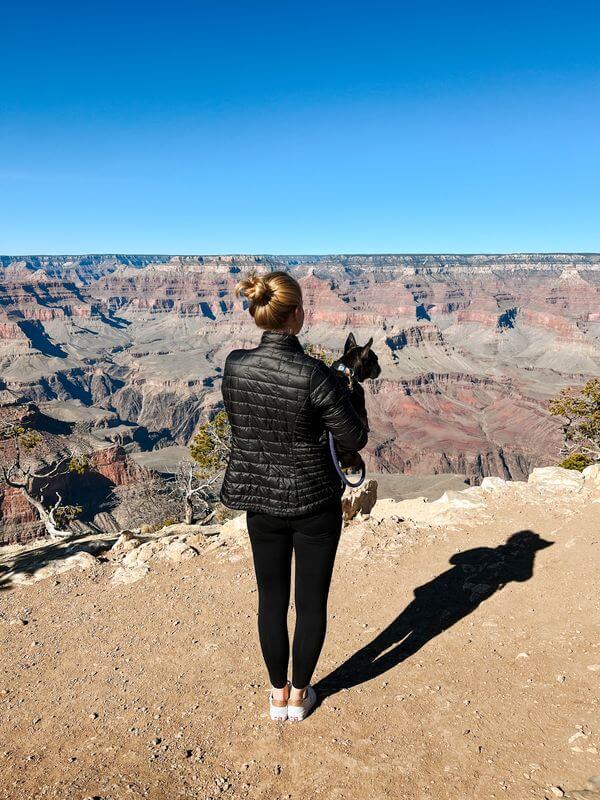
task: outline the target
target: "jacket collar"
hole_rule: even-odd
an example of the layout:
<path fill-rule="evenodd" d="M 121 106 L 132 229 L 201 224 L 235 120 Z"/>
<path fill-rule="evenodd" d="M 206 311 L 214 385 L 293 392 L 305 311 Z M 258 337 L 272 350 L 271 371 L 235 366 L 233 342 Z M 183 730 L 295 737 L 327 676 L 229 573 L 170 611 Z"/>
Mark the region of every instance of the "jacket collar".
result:
<path fill-rule="evenodd" d="M 262 334 L 260 344 L 262 346 L 274 347 L 278 349 L 293 350 L 304 352 L 304 349 L 298 338 L 293 334 L 268 330 L 264 330 Z"/>

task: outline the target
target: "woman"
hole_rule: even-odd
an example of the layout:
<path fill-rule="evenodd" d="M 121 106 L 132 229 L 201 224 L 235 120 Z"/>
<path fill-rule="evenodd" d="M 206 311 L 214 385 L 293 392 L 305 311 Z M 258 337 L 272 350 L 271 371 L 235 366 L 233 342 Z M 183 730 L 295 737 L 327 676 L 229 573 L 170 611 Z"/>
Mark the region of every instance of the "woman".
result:
<path fill-rule="evenodd" d="M 229 508 L 245 510 L 258 588 L 258 627 L 260 644 L 272 686 L 269 698 L 271 719 L 299 721 L 305 718 L 317 700 L 310 682 L 325 638 L 327 597 L 342 524 L 341 496 L 344 490 L 327 448 L 327 430 L 344 449 L 359 450 L 367 443 L 367 432 L 352 406 L 347 391 L 328 366 L 305 353 L 297 337 L 304 323 L 302 289 L 296 280 L 281 270 L 262 276 L 254 275 L 237 283 L 236 294 L 246 296 L 252 318 L 263 331 L 258 348 L 232 350 L 226 359 L 221 390 L 231 427 L 232 447 L 219 499 Z M 288 681 L 289 640 L 287 628 L 292 552 L 295 558 L 295 592 L 296 622 L 292 648 L 292 682 Z"/>

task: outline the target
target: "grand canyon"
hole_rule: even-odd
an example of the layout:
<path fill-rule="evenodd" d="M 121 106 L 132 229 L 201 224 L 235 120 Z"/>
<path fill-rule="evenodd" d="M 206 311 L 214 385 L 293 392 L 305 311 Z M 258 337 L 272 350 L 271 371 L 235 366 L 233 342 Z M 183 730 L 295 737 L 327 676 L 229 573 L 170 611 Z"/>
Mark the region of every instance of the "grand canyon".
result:
<path fill-rule="evenodd" d="M 3 259 L 0 286 L 0 424 L 18 421 L 20 429 L 40 434 L 35 457 L 49 466 L 73 450 L 87 455 L 92 469 L 52 478 L 52 490 L 83 510 L 60 535 L 46 535 L 32 504 L 20 489 L 0 484 L 0 674 L 0 794 L 8 800 L 31 798 L 298 800 L 374 797 L 383 800 L 477 800 L 481 798 L 599 800 L 598 751 L 597 551 L 600 463 L 579 470 L 560 468 L 561 422 L 549 414 L 548 400 L 566 386 L 579 386 L 600 372 L 600 255 L 524 255 L 518 256 L 153 257 L 103 256 Z M 257 344 L 261 334 L 233 290 L 241 274 L 280 268 L 292 271 L 303 286 L 307 319 L 299 340 L 337 354 L 351 330 L 361 343 L 372 337 L 383 373 L 365 386 L 371 428 L 366 482 L 342 496 L 343 528 L 332 584 L 327 638 L 314 681 L 320 704 L 304 723 L 274 723 L 267 713 L 268 680 L 256 639 L 257 590 L 246 515 L 218 507 L 209 519 L 150 518 L 159 496 L 198 430 L 221 406 L 221 374 L 228 351 Z M 147 487 L 149 502 L 137 525 L 121 517 L 137 487 Z"/>
<path fill-rule="evenodd" d="M 75 428 L 93 454 L 97 468 L 110 483 L 125 482 L 135 469 L 168 469 L 181 457 L 199 424 L 221 407 L 220 382 L 225 357 L 232 348 L 254 346 L 261 336 L 233 288 L 242 274 L 287 269 L 301 282 L 307 319 L 299 340 L 339 353 L 350 330 L 360 343 L 371 337 L 382 368 L 381 377 L 365 385 L 371 432 L 364 459 L 370 472 L 422 475 L 457 472 L 474 484 L 487 475 L 523 481 L 534 467 L 557 463 L 562 439 L 559 421 L 548 414 L 547 402 L 565 386 L 577 386 L 600 373 L 600 254 L 528 254 L 520 255 L 138 256 L 113 255 L 0 257 L 0 402 L 5 415 L 31 405 L 47 420 Z M 0 494 L 1 522 L 27 525 L 32 510 L 12 492 Z"/>

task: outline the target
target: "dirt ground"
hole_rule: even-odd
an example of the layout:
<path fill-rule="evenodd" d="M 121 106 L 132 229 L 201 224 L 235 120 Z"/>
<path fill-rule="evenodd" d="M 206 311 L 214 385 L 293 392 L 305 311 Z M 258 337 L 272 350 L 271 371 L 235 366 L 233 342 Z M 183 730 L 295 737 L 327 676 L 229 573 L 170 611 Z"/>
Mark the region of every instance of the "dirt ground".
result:
<path fill-rule="evenodd" d="M 159 562 L 143 580 L 127 585 L 111 584 L 114 565 L 102 562 L 86 571 L 72 570 L 29 586 L 6 586 L 0 596 L 0 797 L 7 800 L 26 798 L 99 798 L 103 800 L 199 798 L 330 799 L 469 800 L 555 798 L 560 791 L 584 787 L 587 777 L 600 771 L 598 563 L 600 552 L 599 505 L 593 504 L 565 516 L 549 502 L 540 507 L 509 508 L 483 523 L 459 530 L 435 528 L 412 531 L 399 522 L 396 536 L 379 542 L 373 533 L 358 543 L 352 525 L 346 529 L 333 580 L 328 634 L 315 680 L 323 701 L 303 724 L 271 723 L 267 710 L 268 683 L 258 647 L 254 579 L 248 544 L 224 545 L 176 566 Z M 511 534 L 530 530 L 542 539 L 524 533 L 505 546 Z"/>

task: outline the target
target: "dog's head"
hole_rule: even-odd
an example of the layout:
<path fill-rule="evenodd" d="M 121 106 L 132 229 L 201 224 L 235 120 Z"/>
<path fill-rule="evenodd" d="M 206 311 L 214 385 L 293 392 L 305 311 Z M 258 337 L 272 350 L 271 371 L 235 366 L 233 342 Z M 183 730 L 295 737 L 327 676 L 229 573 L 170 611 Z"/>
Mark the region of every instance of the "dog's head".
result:
<path fill-rule="evenodd" d="M 344 354 L 340 360 L 347 366 L 353 369 L 356 380 L 362 382 L 367 379 L 373 379 L 378 377 L 381 373 L 381 368 L 378 361 L 378 358 L 371 348 L 373 341 L 372 336 L 365 345 L 358 345 L 353 334 L 349 333 L 344 348 Z"/>

